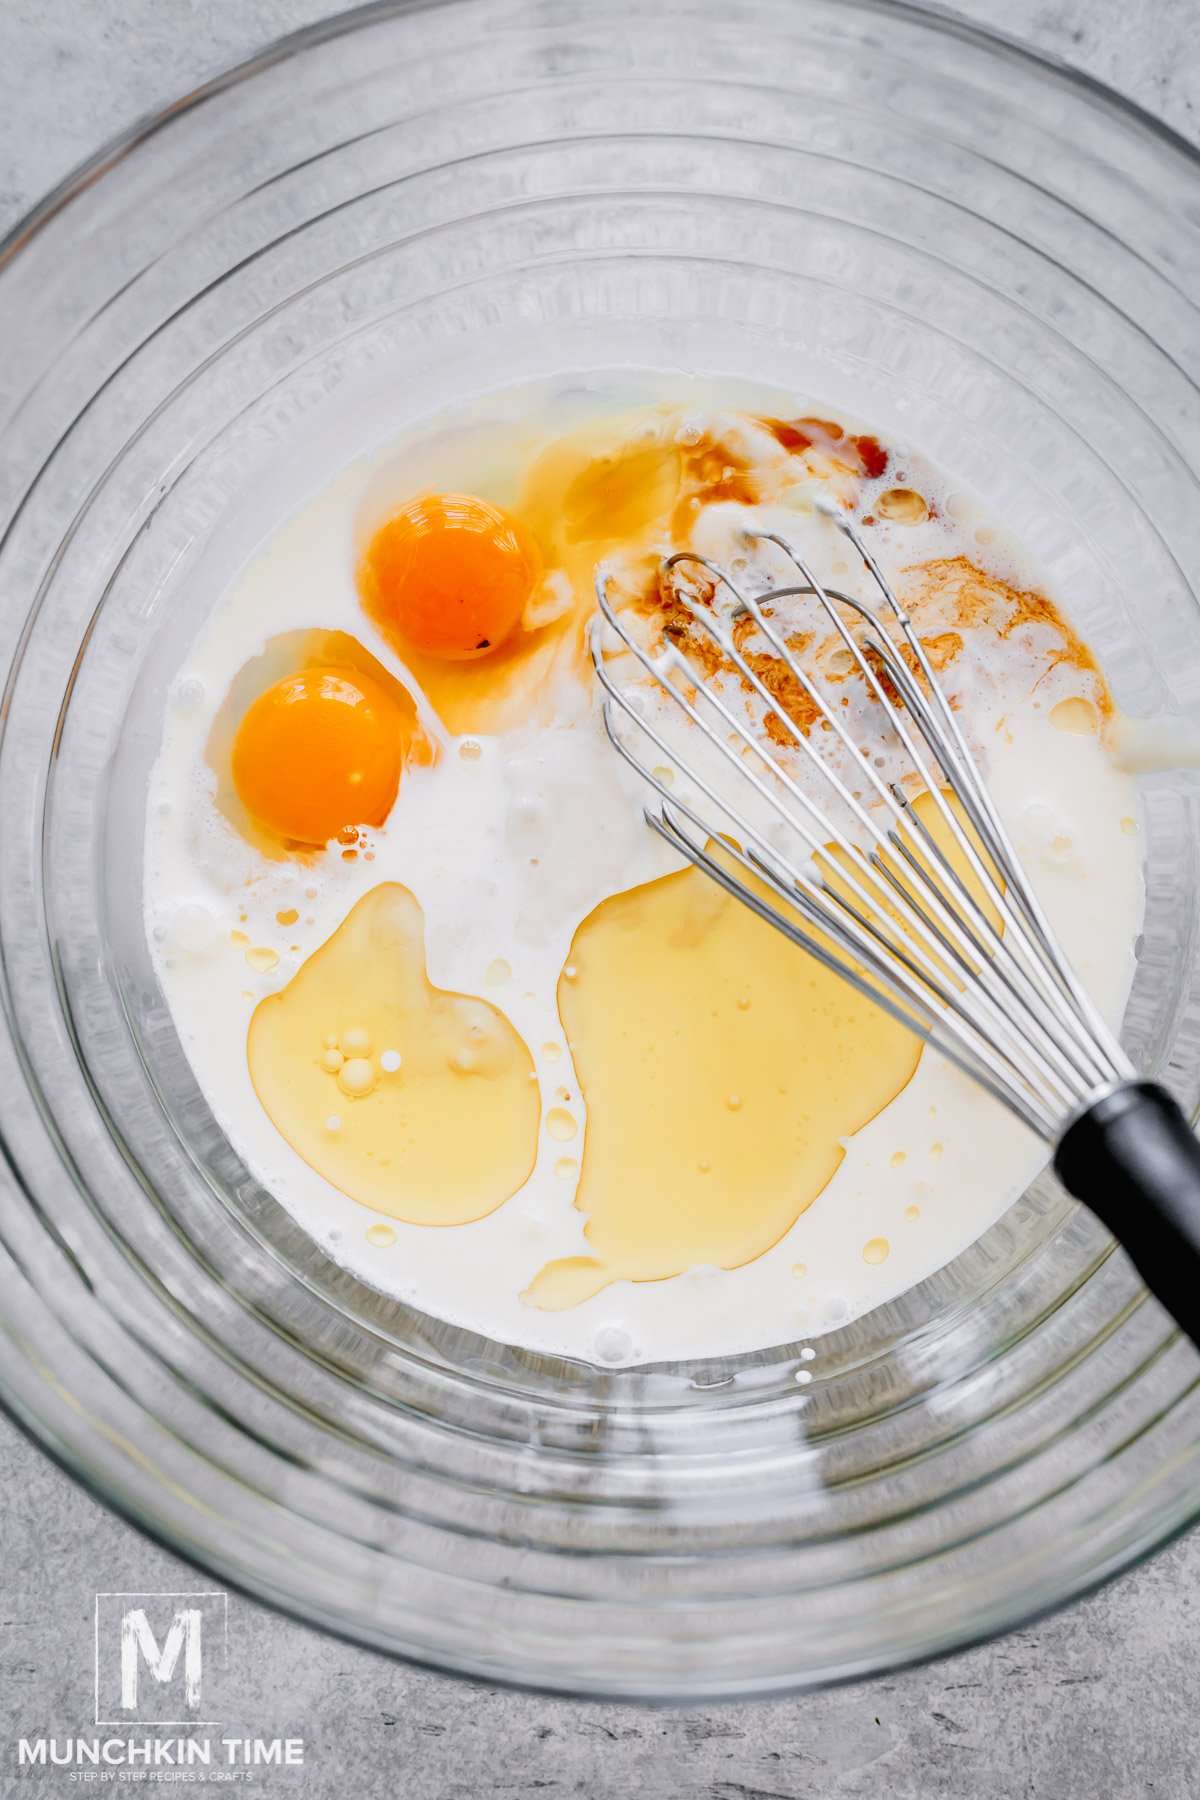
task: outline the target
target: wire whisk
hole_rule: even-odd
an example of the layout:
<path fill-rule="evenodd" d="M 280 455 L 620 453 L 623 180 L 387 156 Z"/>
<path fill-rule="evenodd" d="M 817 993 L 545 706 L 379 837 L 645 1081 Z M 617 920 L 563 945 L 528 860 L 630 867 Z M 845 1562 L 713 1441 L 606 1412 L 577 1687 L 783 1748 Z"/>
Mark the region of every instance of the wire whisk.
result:
<path fill-rule="evenodd" d="M 779 532 L 745 532 L 749 547 L 787 560 L 789 576 L 756 592 L 708 557 L 683 550 L 665 561 L 661 579 L 685 622 L 647 646 L 628 608 L 613 605 L 608 571 L 596 573 L 599 613 L 590 642 L 612 745 L 658 795 L 645 818 L 666 842 L 729 893 L 956 1063 L 1056 1149 L 1055 1166 L 1065 1184 L 1120 1237 L 1147 1282 L 1195 1342 L 1200 1327 L 1200 1149 L 1176 1103 L 1161 1088 L 1140 1080 L 1052 932 L 921 639 L 853 517 L 838 507 L 818 502 L 861 558 L 879 598 L 876 607 L 823 583 L 798 548 Z M 841 664 L 861 683 L 870 730 L 861 729 L 788 630 L 786 602 L 812 603 L 840 643 Z M 670 708 L 646 706 L 646 682 L 622 679 L 629 654 Z M 777 675 L 768 682 L 763 651 Z"/>

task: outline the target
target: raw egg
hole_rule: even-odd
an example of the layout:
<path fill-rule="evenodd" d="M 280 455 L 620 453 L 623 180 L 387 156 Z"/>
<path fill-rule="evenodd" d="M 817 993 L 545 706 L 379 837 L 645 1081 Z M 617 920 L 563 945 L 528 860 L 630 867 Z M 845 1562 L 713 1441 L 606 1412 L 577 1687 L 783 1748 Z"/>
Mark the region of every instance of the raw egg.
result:
<path fill-rule="evenodd" d="M 257 822 L 281 837 L 312 845 L 323 844 L 351 829 L 382 825 L 396 800 L 403 757 L 403 731 L 399 709 L 390 694 L 372 678 L 349 666 L 305 669 L 279 680 L 259 695 L 243 717 L 233 742 L 231 775 L 239 799 Z"/>
<path fill-rule="evenodd" d="M 541 557 L 535 538 L 519 520 L 498 506 L 474 496 L 450 494 L 421 497 L 408 502 L 372 537 L 359 577 L 370 611 L 406 645 L 429 656 L 453 660 L 481 657 L 506 642 L 514 634 L 541 575 Z"/>

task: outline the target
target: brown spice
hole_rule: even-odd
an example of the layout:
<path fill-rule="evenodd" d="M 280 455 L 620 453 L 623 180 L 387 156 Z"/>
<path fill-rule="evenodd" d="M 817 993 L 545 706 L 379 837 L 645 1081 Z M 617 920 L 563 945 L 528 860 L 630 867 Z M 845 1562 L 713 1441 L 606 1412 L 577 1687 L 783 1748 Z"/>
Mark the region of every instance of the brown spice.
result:
<path fill-rule="evenodd" d="M 716 643 L 696 622 L 679 595 L 680 575 L 660 568 L 654 571 L 646 588 L 631 598 L 630 606 L 639 616 L 654 620 L 663 636 L 679 644 L 705 675 L 712 675 L 725 662 Z M 716 587 L 716 581 L 702 568 L 689 568 L 686 573 L 687 591 L 692 602 L 711 610 Z"/>
<path fill-rule="evenodd" d="M 669 529 L 674 543 L 684 544 L 690 541 L 691 526 L 703 507 L 716 502 L 731 502 L 746 505 L 756 504 L 762 497 L 758 480 L 747 459 L 722 440 L 706 433 L 698 443 L 683 448 L 679 495 L 671 514 Z"/>
<path fill-rule="evenodd" d="M 781 659 L 773 654 L 762 652 L 750 652 L 744 657 L 748 666 L 798 730 L 806 734 L 821 715 L 820 709 Z M 784 744 L 794 741 L 793 731 L 774 712 L 766 714 L 764 727 L 775 743 Z"/>
<path fill-rule="evenodd" d="M 888 453 L 873 436 L 856 435 L 851 440 L 860 455 L 863 471 L 868 478 L 875 479 L 883 475 L 888 465 Z"/>
<path fill-rule="evenodd" d="M 920 638 L 930 663 L 934 670 L 940 672 L 961 653 L 963 642 L 961 635 L 954 631 L 946 631 L 927 638 Z"/>
<path fill-rule="evenodd" d="M 813 441 L 812 436 L 798 425 L 781 419 L 763 416 L 757 421 L 773 435 L 781 447 L 791 452 L 798 452 L 811 447 Z"/>
<path fill-rule="evenodd" d="M 1096 678 L 1096 704 L 1104 717 L 1112 715 L 1114 705 L 1110 690 L 1091 650 L 1048 597 L 1038 591 L 1017 588 L 984 571 L 964 556 L 935 559 L 905 570 L 904 600 L 920 639 L 927 646 L 936 639 L 931 618 L 923 629 L 922 614 L 940 616 L 940 621 L 962 629 L 989 627 L 1005 640 L 1023 626 L 1039 625 L 1058 636 L 1061 647 L 1048 653 L 1049 666 L 1068 664 Z M 961 640 L 947 661 L 961 649 Z"/>

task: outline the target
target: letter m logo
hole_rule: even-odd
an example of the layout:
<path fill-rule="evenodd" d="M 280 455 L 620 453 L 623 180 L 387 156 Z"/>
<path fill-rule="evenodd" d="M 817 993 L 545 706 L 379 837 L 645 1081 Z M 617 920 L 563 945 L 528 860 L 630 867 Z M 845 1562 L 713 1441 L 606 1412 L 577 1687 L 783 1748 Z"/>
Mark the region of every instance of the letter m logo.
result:
<path fill-rule="evenodd" d="M 183 1650 L 184 1703 L 191 1709 L 199 1709 L 201 1694 L 202 1664 L 202 1612 L 195 1608 L 177 1608 L 160 1650 L 143 1607 L 135 1607 L 123 1613 L 121 1628 L 121 1707 L 137 1715 L 140 1668 L 143 1663 L 154 1680 L 162 1686 L 170 1683 Z"/>
<path fill-rule="evenodd" d="M 111 1593 L 96 1595 L 95 1628 L 95 1717 L 97 1725 L 217 1725 L 223 1720 L 227 1671 L 227 1596 L 217 1591 L 187 1594 Z"/>

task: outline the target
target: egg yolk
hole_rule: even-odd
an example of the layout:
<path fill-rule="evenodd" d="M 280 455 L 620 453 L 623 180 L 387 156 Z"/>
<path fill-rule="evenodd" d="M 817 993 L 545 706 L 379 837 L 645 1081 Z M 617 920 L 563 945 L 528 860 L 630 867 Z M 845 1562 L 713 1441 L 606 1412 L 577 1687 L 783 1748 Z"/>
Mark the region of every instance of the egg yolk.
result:
<path fill-rule="evenodd" d="M 403 731 L 398 705 L 379 683 L 350 666 L 304 669 L 277 682 L 260 695 L 247 710 L 235 735 L 230 772 L 240 801 L 261 825 L 282 837 L 317 846 L 361 825 L 381 825 L 395 803 L 402 765 Z"/>
<path fill-rule="evenodd" d="M 541 557 L 536 542 L 520 521 L 492 503 L 468 495 L 441 495 L 412 499 L 377 532 L 368 548 L 360 579 L 367 604 L 385 627 L 392 627 L 406 644 L 429 656 L 456 660 L 485 655 L 512 636 L 541 575 Z"/>

